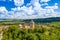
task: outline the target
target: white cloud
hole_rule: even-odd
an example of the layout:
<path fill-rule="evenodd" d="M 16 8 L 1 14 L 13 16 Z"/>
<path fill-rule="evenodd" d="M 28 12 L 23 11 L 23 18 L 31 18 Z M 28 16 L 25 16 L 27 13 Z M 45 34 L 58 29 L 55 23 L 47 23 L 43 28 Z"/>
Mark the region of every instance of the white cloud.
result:
<path fill-rule="evenodd" d="M 19 8 L 21 7 L 13 8 L 12 9 L 13 11 L 17 11 L 22 12 L 25 14 L 31 15 L 34 14 L 34 9 L 33 11 L 32 6 L 28 7 L 24 6 L 23 7 Z"/>
<path fill-rule="evenodd" d="M 20 6 L 24 4 L 24 0 L 14 0 L 14 2 L 16 6 Z"/>
<path fill-rule="evenodd" d="M 8 12 L 6 8 L 4 7 L 0 7 L 0 13 L 5 14 Z"/>
<path fill-rule="evenodd" d="M 8 12 L 6 8 L 4 7 L 0 7 L 0 18 L 3 18 L 1 17 L 5 18 L 7 16 Z"/>
<path fill-rule="evenodd" d="M 54 13 L 55 11 L 53 10 L 58 9 L 58 6 L 56 5 L 53 6 L 47 6 L 44 8 L 48 10 L 45 10 L 49 13 Z"/>
<path fill-rule="evenodd" d="M 1 11 L 6 11 L 7 12 L 6 8 L 4 7 L 0 7 L 0 11 L 3 12 Z"/>
<path fill-rule="evenodd" d="M 15 11 L 17 11 L 17 10 L 20 11 L 20 12 L 19 12 L 16 14 L 17 16 L 16 16 L 18 18 L 20 17 L 21 18 L 21 17 L 23 18 L 26 17 L 26 20 L 27 18 L 29 19 L 29 18 L 32 18 L 33 17 L 33 18 L 46 18 L 46 17 L 55 17 L 55 16 L 58 16 L 55 14 L 54 9 L 57 9 L 58 7 L 56 7 L 57 5 L 53 5 L 53 6 L 46 6 L 46 8 L 44 9 L 41 7 L 41 4 L 40 5 L 38 1 L 35 1 L 33 3 L 34 8 L 32 7 L 32 5 L 29 7 L 24 6 L 20 8 L 20 7 L 14 8 Z M 31 14 L 37 13 L 37 15 L 34 16 L 34 15 Z M 30 16 L 28 16 L 24 14 L 29 14 Z M 21 9 L 23 12 L 21 13 Z M 18 15 L 18 14 L 20 14 Z M 15 9 L 16 9 L 16 10 Z M 20 16 L 21 15 L 21 16 Z M 24 16 L 23 16 L 24 15 Z"/>
<path fill-rule="evenodd" d="M 39 2 L 49 2 L 51 0 L 42 0 Z"/>
<path fill-rule="evenodd" d="M 55 5 L 51 6 L 50 6 L 46 3 L 43 5 L 48 5 L 44 8 L 40 7 L 42 6 L 39 2 L 39 0 L 34 0 L 36 1 L 32 0 L 29 4 L 30 6 L 29 7 L 25 6 L 21 7 L 20 6 L 23 5 L 24 2 L 22 0 L 20 1 L 21 0 L 16 1 L 18 0 L 14 0 L 16 6 L 17 6 L 19 7 L 13 8 L 11 8 L 11 11 L 6 11 L 8 10 L 4 7 L 0 7 L 0 11 L 1 9 L 0 13 L 0 15 L 1 13 L 0 18 L 5 18 L 18 19 L 30 19 L 43 18 L 52 17 L 56 17 L 60 15 L 60 14 L 55 13 L 55 11 L 53 10 L 58 9 L 58 4 L 56 2 Z M 37 15 L 32 15 L 35 14 Z M 20 2 L 22 1 L 22 3 Z M 46 0 L 46 2 L 47 2 L 47 1 Z M 33 6 L 34 6 L 34 7 L 33 8 Z"/>

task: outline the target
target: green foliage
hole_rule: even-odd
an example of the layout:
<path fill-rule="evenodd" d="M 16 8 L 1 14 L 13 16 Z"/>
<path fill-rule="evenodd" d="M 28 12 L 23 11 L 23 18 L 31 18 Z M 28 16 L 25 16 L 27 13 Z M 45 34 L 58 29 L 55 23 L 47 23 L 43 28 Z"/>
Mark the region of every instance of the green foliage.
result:
<path fill-rule="evenodd" d="M 36 28 L 32 29 L 34 28 L 24 29 L 18 29 L 17 25 L 12 25 L 11 28 L 10 26 L 8 30 L 4 29 L 3 32 L 3 39 L 1 40 L 60 40 L 60 23 L 51 23 L 47 26 L 52 27 L 50 29 L 44 28 L 42 25 L 40 28 Z"/>

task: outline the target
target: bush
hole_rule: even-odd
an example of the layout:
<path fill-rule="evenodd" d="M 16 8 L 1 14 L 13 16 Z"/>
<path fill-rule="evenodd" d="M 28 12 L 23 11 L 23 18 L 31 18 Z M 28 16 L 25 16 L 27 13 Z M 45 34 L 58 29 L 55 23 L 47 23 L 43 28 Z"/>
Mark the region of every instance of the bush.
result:
<path fill-rule="evenodd" d="M 19 28 L 15 25 L 11 26 L 8 30 L 4 29 L 3 32 L 3 39 L 1 40 L 60 40 L 60 29 L 59 29 L 55 27 L 49 29 L 41 27 L 39 28 L 31 29 L 33 28 L 27 29 L 17 29 Z"/>

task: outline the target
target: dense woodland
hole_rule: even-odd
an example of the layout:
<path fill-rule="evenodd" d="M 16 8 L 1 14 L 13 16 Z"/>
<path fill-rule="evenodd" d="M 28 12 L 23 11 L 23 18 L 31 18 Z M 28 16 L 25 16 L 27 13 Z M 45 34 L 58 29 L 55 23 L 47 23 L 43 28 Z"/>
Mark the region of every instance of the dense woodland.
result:
<path fill-rule="evenodd" d="M 42 22 L 40 28 L 37 28 L 36 24 L 38 23 L 35 24 L 35 28 L 33 29 L 34 28 L 24 29 L 26 28 L 20 29 L 17 27 L 19 26 L 13 23 L 12 25 L 9 25 L 11 26 L 7 29 L 3 29 L 3 36 L 2 40 L 60 40 L 60 22 L 53 22 L 49 23 L 45 23 L 43 24 Z M 46 26 L 50 28 L 43 27 L 43 25 L 48 25 Z M 5 25 L 3 23 L 4 23 L 6 22 L 2 22 L 2 24 L 1 23 L 0 25 L 1 25 Z M 7 24 L 9 23 L 8 21 Z"/>

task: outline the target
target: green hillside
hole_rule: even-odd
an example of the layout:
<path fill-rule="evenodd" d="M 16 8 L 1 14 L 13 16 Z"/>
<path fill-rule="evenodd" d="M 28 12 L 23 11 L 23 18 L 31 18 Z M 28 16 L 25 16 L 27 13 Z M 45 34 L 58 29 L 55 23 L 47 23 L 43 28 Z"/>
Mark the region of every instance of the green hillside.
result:
<path fill-rule="evenodd" d="M 18 27 L 19 26 L 15 25 L 10 26 L 8 30 L 6 29 L 3 30 L 3 36 L 2 40 L 60 40 L 60 22 L 53 22 L 48 24 L 43 24 L 39 27 L 41 28 L 36 28 L 32 29 L 34 28 L 26 29 L 18 29 Z M 43 25 L 47 25 L 47 27 L 43 27 Z M 36 27 L 37 27 L 37 26 L 36 25 Z M 48 27 L 50 28 L 47 28 Z"/>

